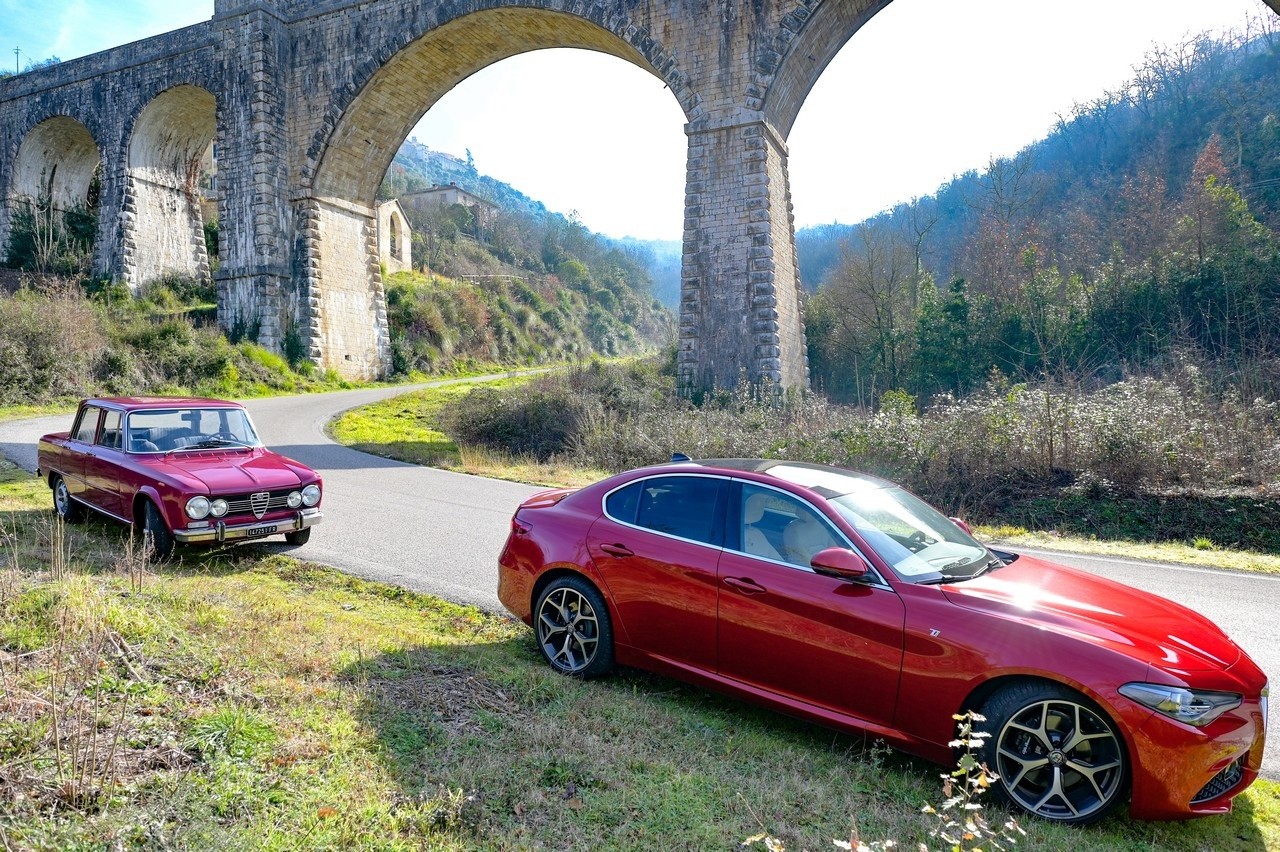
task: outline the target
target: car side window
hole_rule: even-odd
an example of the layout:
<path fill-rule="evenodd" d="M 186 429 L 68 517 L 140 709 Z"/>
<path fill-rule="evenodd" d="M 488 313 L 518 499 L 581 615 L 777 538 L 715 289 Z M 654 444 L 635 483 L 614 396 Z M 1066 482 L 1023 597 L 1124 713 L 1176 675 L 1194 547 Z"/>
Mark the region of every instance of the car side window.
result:
<path fill-rule="evenodd" d="M 96 406 L 87 406 L 82 409 L 80 417 L 71 436 L 74 440 L 86 443 L 93 443 L 97 430 L 98 424 L 102 409 Z"/>
<path fill-rule="evenodd" d="M 741 549 L 747 554 L 808 568 L 813 555 L 826 548 L 847 546 L 816 511 L 801 500 L 782 492 L 746 483 L 741 486 Z"/>
<path fill-rule="evenodd" d="M 615 520 L 630 524 L 635 524 L 640 494 L 643 484 L 642 482 L 635 482 L 613 492 L 606 498 L 605 507 L 606 513 Z"/>
<path fill-rule="evenodd" d="M 725 480 L 710 477 L 688 476 L 672 476 L 642 480 L 638 494 L 635 523 L 639 526 L 670 535 L 718 546 L 722 542 L 717 504 L 725 485 Z"/>
<path fill-rule="evenodd" d="M 120 411 L 105 410 L 102 422 L 102 427 L 99 437 L 98 444 L 106 448 L 123 449 L 123 435 L 121 427 L 121 415 Z"/>

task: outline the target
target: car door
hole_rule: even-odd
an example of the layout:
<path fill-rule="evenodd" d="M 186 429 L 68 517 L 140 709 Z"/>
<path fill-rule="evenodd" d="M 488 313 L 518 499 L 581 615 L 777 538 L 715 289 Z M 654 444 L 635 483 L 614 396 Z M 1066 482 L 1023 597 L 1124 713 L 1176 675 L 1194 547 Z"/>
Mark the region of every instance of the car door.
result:
<path fill-rule="evenodd" d="M 118 517 L 126 517 L 123 507 L 126 475 L 123 467 L 125 460 L 122 415 L 118 410 L 104 409 L 101 424 L 90 450 L 85 454 L 84 469 L 88 499 L 100 509 Z M 128 487 L 128 492 L 131 499 L 133 487 Z"/>
<path fill-rule="evenodd" d="M 721 550 L 728 479 L 690 474 L 657 476 L 630 483 L 606 496 L 604 513 L 591 527 L 587 540 L 590 556 L 605 582 L 631 646 L 674 664 L 715 672 L 717 565 Z"/>
<path fill-rule="evenodd" d="M 59 473 L 66 484 L 69 494 L 78 500 L 96 506 L 97 502 L 93 498 L 86 479 L 86 459 L 92 452 L 92 447 L 97 435 L 102 409 L 95 405 L 84 405 L 81 410 L 68 435 L 64 446 L 58 457 Z"/>
<path fill-rule="evenodd" d="M 793 494 L 757 484 L 734 482 L 730 498 L 728 539 L 719 563 L 718 653 L 720 674 L 749 685 L 878 724 L 892 724 L 902 661 L 905 608 L 899 596 L 873 572 L 862 583 L 816 574 L 808 564 L 813 554 L 829 546 L 850 547 L 849 542 L 819 510 Z"/>

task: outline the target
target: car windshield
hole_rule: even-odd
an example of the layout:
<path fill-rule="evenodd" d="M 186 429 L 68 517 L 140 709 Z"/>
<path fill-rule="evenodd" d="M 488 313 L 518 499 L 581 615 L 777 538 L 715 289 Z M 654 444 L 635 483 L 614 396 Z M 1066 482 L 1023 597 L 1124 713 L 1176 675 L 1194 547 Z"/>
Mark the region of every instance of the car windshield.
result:
<path fill-rule="evenodd" d="M 127 437 L 129 451 L 135 453 L 168 453 L 194 450 L 259 447 L 261 443 L 246 412 L 238 408 L 191 407 L 134 411 L 128 416 Z"/>
<path fill-rule="evenodd" d="M 770 468 L 770 473 L 812 488 L 825 497 L 829 503 L 895 571 L 905 581 L 922 584 L 968 579 L 1003 563 L 983 545 L 975 540 L 952 521 L 924 502 L 902 489 L 888 483 L 835 470 L 797 466 L 784 469 Z"/>

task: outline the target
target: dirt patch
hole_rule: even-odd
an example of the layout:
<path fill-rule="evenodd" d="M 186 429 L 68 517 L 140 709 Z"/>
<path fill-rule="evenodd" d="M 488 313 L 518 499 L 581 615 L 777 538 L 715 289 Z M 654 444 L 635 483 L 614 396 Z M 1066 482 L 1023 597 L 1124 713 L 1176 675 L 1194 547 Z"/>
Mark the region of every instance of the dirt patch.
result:
<path fill-rule="evenodd" d="M 92 813 L 108 800 L 113 789 L 131 786 L 154 774 L 190 768 L 195 761 L 166 730 L 154 723 L 152 711 L 132 693 L 149 682 L 146 662 L 135 647 L 130 646 L 116 633 L 95 634 L 91 640 L 23 653 L 0 650 L 0 791 L 0 801 L 15 810 L 65 807 Z"/>
<path fill-rule="evenodd" d="M 382 707 L 429 718 L 454 737 L 481 734 L 486 731 L 477 719 L 481 713 L 499 714 L 509 718 L 520 710 L 513 699 L 494 683 L 472 671 L 460 667 L 439 666 L 417 674 L 369 684 L 374 700 Z"/>
<path fill-rule="evenodd" d="M 8 269 L 0 268 L 0 291 L 10 295 L 16 292 L 21 288 L 23 279 L 23 273 L 19 270 Z"/>

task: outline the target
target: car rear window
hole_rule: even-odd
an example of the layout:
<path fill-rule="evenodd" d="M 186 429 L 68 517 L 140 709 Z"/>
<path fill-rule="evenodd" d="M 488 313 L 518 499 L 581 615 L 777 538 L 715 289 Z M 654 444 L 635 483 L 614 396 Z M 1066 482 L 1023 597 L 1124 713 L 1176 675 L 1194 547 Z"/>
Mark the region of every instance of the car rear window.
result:
<path fill-rule="evenodd" d="M 708 477 L 678 476 L 644 480 L 639 490 L 635 524 L 665 534 L 719 546 L 721 538 L 717 515 L 717 503 L 725 481 Z"/>

